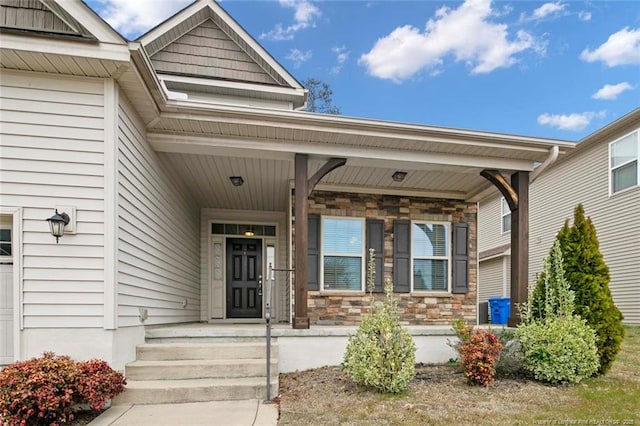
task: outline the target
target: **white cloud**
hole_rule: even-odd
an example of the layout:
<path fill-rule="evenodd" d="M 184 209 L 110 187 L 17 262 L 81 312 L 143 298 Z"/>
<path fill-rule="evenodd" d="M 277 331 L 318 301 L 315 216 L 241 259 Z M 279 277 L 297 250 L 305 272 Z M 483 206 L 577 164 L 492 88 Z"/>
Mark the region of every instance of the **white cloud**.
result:
<path fill-rule="evenodd" d="M 605 100 L 614 100 L 622 93 L 627 90 L 632 90 L 635 88 L 627 82 L 623 82 L 618 84 L 613 85 L 609 84 L 605 84 L 602 88 L 592 95 L 592 98 L 596 99 Z"/>
<path fill-rule="evenodd" d="M 436 11 L 435 17 L 428 21 L 424 32 L 417 28 L 407 25 L 397 28 L 387 35 L 379 39 L 370 51 L 360 57 L 359 62 L 367 67 L 368 72 L 373 76 L 398 82 L 411 77 L 425 68 L 432 68 L 440 66 L 448 55 L 452 55 L 456 61 L 463 62 L 470 67 L 472 73 L 488 73 L 498 68 L 511 66 L 517 62 L 515 55 L 529 49 L 538 49 L 540 46 L 532 35 L 522 30 L 518 31 L 513 39 L 509 41 L 507 24 L 493 23 L 489 19 L 495 16 L 491 6 L 491 0 L 468 0 L 455 10 L 445 6 Z"/>
<path fill-rule="evenodd" d="M 580 56 L 581 59 L 587 62 L 603 61 L 609 68 L 620 65 L 635 64 L 640 64 L 640 28 L 634 29 L 630 29 L 626 27 L 615 33 L 610 35 L 607 41 L 594 50 L 584 49 Z"/>
<path fill-rule="evenodd" d="M 296 48 L 290 50 L 290 52 L 285 58 L 291 60 L 294 64 L 294 68 L 298 68 L 305 62 L 309 60 L 312 56 L 312 51 L 308 50 L 304 52 Z"/>
<path fill-rule="evenodd" d="M 294 23 L 284 28 L 281 24 L 276 24 L 271 31 L 261 34 L 259 39 L 268 39 L 278 41 L 293 39 L 296 32 L 311 26 L 315 26 L 314 18 L 321 16 L 320 10 L 313 4 L 307 0 L 278 0 L 281 6 L 294 9 Z"/>
<path fill-rule="evenodd" d="M 134 38 L 163 21 L 192 2 L 192 0 L 165 0 L 161 1 L 153 0 L 100 0 L 101 7 L 99 7 L 97 11 L 108 23 L 125 36 Z"/>
<path fill-rule="evenodd" d="M 343 64 L 348 60 L 350 52 L 346 49 L 345 45 L 337 47 L 333 47 L 331 50 L 336 56 L 336 60 L 337 64 L 331 68 L 330 73 L 333 74 L 339 74 L 343 68 Z"/>
<path fill-rule="evenodd" d="M 550 2 L 544 4 L 538 8 L 533 11 L 532 18 L 535 19 L 541 19 L 546 17 L 550 15 L 556 14 L 560 12 L 564 9 L 566 5 L 559 2 Z"/>
<path fill-rule="evenodd" d="M 544 113 L 538 116 L 537 120 L 538 124 L 557 128 L 561 130 L 576 131 L 580 131 L 586 128 L 590 124 L 593 119 L 597 118 L 601 119 L 606 116 L 606 111 L 601 111 L 599 112 L 594 112 L 572 113 L 567 115 L 561 114 L 554 114 Z"/>
<path fill-rule="evenodd" d="M 579 19 L 582 21 L 590 21 L 592 17 L 592 15 L 590 12 L 584 11 L 580 11 L 578 14 Z"/>

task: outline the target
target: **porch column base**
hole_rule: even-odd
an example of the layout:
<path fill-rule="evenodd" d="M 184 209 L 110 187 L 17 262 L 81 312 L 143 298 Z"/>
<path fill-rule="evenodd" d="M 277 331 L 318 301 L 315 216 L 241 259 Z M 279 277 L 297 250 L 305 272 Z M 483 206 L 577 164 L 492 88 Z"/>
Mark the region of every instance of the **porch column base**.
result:
<path fill-rule="evenodd" d="M 309 318 L 307 317 L 303 317 L 297 318 L 299 317 L 294 317 L 293 320 L 293 329 L 309 329 L 310 327 Z"/>

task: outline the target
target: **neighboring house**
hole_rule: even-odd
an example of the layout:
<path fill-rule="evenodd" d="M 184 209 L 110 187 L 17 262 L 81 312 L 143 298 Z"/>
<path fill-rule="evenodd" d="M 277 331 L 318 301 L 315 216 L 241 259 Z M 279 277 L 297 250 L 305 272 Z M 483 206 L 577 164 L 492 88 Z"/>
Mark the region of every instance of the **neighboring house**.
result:
<path fill-rule="evenodd" d="M 592 219 L 597 231 L 601 251 L 610 270 L 611 279 L 610 287 L 615 303 L 623 314 L 625 323 L 640 325 L 640 109 L 636 109 L 581 140 L 574 150 L 561 156 L 530 185 L 529 271 L 530 283 L 534 283 L 543 266 L 543 261 L 548 254 L 558 231 L 566 219 L 572 220 L 574 207 L 582 202 L 586 215 Z M 478 293 L 480 302 L 486 301 L 491 296 L 510 296 L 510 257 L 509 228 L 504 226 L 506 212 L 504 199 L 496 191 L 480 202 L 478 218 L 478 240 L 480 268 Z"/>
<path fill-rule="evenodd" d="M 273 305 L 275 321 L 303 328 L 321 325 L 354 325 L 361 319 L 368 248 L 376 248 L 378 292 L 384 280 L 393 279 L 404 323 L 447 326 L 455 319 L 477 322 L 477 194 L 487 186 L 480 172 L 488 168 L 524 178 L 558 146 L 564 152 L 573 144 L 554 140 L 318 114 L 304 113 L 307 91 L 215 2 L 199 0 L 136 40 L 128 43 L 80 1 L 1 1 L 1 103 L 0 198 L 2 260 L 12 266 L 2 265 L 0 335 L 3 363 L 51 350 L 78 358 L 101 357 L 119 369 L 134 358 L 149 326 L 199 322 L 217 324 L 264 323 L 264 287 L 269 263 L 277 267 Z M 55 211 L 68 213 L 71 220 L 58 244 L 45 222 Z"/>

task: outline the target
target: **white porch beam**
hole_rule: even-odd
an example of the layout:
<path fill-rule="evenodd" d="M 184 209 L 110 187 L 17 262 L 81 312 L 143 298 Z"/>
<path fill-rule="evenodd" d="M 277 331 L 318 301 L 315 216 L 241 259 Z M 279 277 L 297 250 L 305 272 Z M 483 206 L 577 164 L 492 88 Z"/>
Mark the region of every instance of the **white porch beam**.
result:
<path fill-rule="evenodd" d="M 400 163 L 405 167 L 413 166 L 417 167 L 426 164 L 436 164 L 452 166 L 528 171 L 533 170 L 533 163 L 526 160 L 509 159 L 440 153 L 392 150 L 386 150 L 377 148 L 348 146 L 331 144 L 319 144 L 297 143 L 264 139 L 251 139 L 228 137 L 223 137 L 215 135 L 205 136 L 178 135 L 159 133 L 148 133 L 147 137 L 153 148 L 160 152 L 186 153 L 204 155 L 238 156 L 255 155 L 259 158 L 267 155 L 278 154 L 279 159 L 288 159 L 292 161 L 295 153 L 312 155 L 326 158 L 339 156 L 354 159 L 376 160 L 389 167 L 392 161 Z"/>

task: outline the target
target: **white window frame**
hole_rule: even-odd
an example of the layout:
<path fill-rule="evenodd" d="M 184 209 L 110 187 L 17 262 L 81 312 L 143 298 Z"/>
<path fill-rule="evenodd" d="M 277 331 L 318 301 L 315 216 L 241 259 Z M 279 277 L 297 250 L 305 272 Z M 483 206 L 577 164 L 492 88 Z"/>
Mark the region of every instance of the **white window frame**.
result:
<path fill-rule="evenodd" d="M 608 158 L 609 192 L 609 196 L 615 195 L 640 187 L 640 129 L 637 129 L 609 143 L 608 152 Z M 636 140 L 636 158 L 626 162 L 613 168 L 611 163 L 612 157 L 612 147 L 617 143 L 635 133 Z M 614 170 L 618 169 L 630 164 L 635 161 L 637 165 L 636 170 L 637 168 L 636 184 L 631 186 L 614 192 L 613 183 L 613 174 Z"/>
<path fill-rule="evenodd" d="M 320 276 L 320 290 L 330 292 L 351 292 L 356 293 L 364 291 L 365 275 L 366 264 L 365 257 L 366 235 L 365 218 L 342 216 L 321 216 L 320 225 L 320 268 L 319 272 Z M 325 251 L 324 228 L 325 219 L 331 219 L 357 221 L 361 222 L 362 237 L 361 250 L 360 256 L 356 256 L 352 254 L 348 254 L 333 252 L 329 252 Z M 354 290 L 325 288 L 324 279 L 324 256 L 355 257 L 359 257 L 361 260 L 361 282 L 360 289 Z"/>
<path fill-rule="evenodd" d="M 411 241 L 410 260 L 410 273 L 411 293 L 425 293 L 446 294 L 451 293 L 452 279 L 452 240 L 453 236 L 452 231 L 453 227 L 451 222 L 437 221 L 422 221 L 416 220 L 411 222 L 411 232 L 410 237 Z M 413 224 L 444 225 L 447 229 L 447 256 L 418 256 L 414 255 Z M 447 260 L 447 290 L 432 290 L 414 289 L 414 259 L 418 259 Z"/>
<path fill-rule="evenodd" d="M 509 229 L 505 229 L 504 225 L 504 221 L 505 217 L 509 216 L 510 218 L 511 214 L 511 211 L 507 202 L 505 198 L 501 197 L 500 201 L 501 205 L 501 230 L 502 234 L 507 233 L 511 231 L 510 225 L 509 224 Z M 505 213 L 505 209 L 506 207 L 506 211 Z"/>

